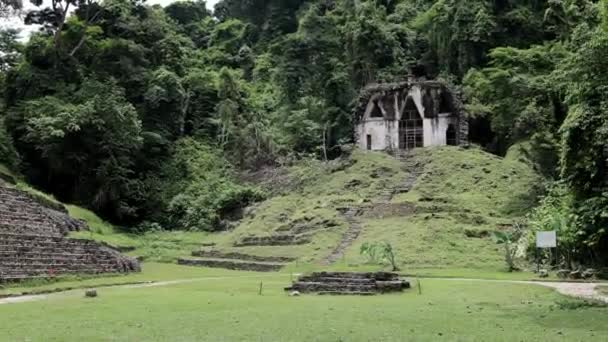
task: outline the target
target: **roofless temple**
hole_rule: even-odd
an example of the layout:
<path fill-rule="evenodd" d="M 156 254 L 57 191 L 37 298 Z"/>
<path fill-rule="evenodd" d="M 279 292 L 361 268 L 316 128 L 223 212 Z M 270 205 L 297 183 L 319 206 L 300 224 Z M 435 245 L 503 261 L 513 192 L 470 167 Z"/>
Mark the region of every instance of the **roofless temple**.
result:
<path fill-rule="evenodd" d="M 457 94 L 453 93 L 444 82 L 436 81 L 418 81 L 411 78 L 404 82 L 369 85 L 361 91 L 355 114 L 357 119 L 356 134 L 357 145 L 362 149 L 380 151 L 409 150 L 420 147 L 452 145 L 462 145 L 467 143 L 468 127 L 463 106 Z"/>

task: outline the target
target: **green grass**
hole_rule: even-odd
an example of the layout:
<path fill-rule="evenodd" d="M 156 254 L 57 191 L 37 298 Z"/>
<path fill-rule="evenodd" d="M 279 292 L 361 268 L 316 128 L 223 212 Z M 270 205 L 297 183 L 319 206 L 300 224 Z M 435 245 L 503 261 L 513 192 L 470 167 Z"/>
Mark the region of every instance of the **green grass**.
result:
<path fill-rule="evenodd" d="M 503 249 L 493 241 L 493 231 L 507 229 L 523 218 L 529 209 L 534 206 L 542 186 L 542 178 L 527 164 L 515 158 L 501 158 L 477 149 L 466 149 L 451 147 L 417 149 L 412 160 L 422 166 L 423 171 L 412 191 L 393 197 L 393 204 L 410 204 L 421 210 L 412 215 L 362 219 L 363 231 L 336 268 L 359 268 L 366 267 L 364 258 L 359 255 L 360 246 L 366 242 L 390 241 L 396 251 L 398 263 L 403 270 L 432 270 L 454 274 L 451 270 L 472 270 L 461 274 L 500 274 L 505 270 Z M 286 194 L 269 199 L 258 207 L 254 217 L 247 218 L 233 231 L 210 235 L 209 239 L 216 242 L 219 249 L 230 251 L 234 242 L 247 235 L 259 236 L 276 234 L 275 230 L 305 217 L 312 217 L 314 222 L 332 220 L 339 222 L 338 226 L 315 235 L 313 243 L 309 245 L 281 247 L 257 247 L 237 248 L 242 252 L 259 255 L 288 256 L 298 258 L 300 262 L 312 264 L 329 254 L 348 225 L 335 209 L 348 205 L 357 205 L 376 202 L 386 184 L 397 187 L 405 182 L 406 174 L 397 160 L 383 153 L 370 153 L 355 151 L 350 165 L 336 171 L 330 166 L 314 163 L 303 164 L 290 170 L 290 177 L 300 180 L 297 187 Z M 530 273 L 504 275 L 509 278 L 533 278 Z"/>
<path fill-rule="evenodd" d="M 0 295 L 19 294 L 26 292 L 36 292 L 60 289 L 79 288 L 91 287 L 114 284 L 126 284 L 140 282 L 153 282 L 177 280 L 192 279 L 207 277 L 230 276 L 246 274 L 248 272 L 238 272 L 226 270 L 191 267 L 182 266 L 164 263 L 142 263 L 142 273 L 133 273 L 125 275 L 108 275 L 94 278 L 90 277 L 69 277 L 57 279 L 56 281 L 35 281 L 13 284 L 12 286 L 5 288 L 0 287 Z"/>
<path fill-rule="evenodd" d="M 5 165 L 1 163 L 0 164 L 0 173 L 4 174 L 12 178 L 16 178 L 16 175 Z"/>
<path fill-rule="evenodd" d="M 590 306 L 573 299 L 567 299 L 544 287 L 529 285 L 423 279 L 421 283 L 422 294 L 415 288 L 403 294 L 371 297 L 327 297 L 315 296 L 287 297 L 282 288 L 290 283 L 290 276 L 285 274 L 261 274 L 208 270 L 192 270 L 200 273 L 203 279 L 169 286 L 142 288 L 98 288 L 99 298 L 85 300 L 82 289 L 52 296 L 42 301 L 16 304 L 0 305 L 0 317 L 11 317 L 0 321 L 0 340 L 5 341 L 246 341 L 442 341 L 550 341 L 563 340 L 600 341 L 608 335 L 608 311 L 601 307 Z M 263 281 L 263 296 L 258 295 L 259 283 Z"/>
<path fill-rule="evenodd" d="M 143 234 L 108 233 L 84 232 L 72 232 L 69 237 L 87 239 L 104 242 L 116 247 L 131 247 L 136 249 L 125 254 L 140 258 L 145 261 L 164 262 L 175 262 L 177 258 L 190 256 L 192 251 L 200 248 L 202 244 L 208 241 L 208 233 L 202 232 L 169 231 L 155 232 L 151 232 Z"/>

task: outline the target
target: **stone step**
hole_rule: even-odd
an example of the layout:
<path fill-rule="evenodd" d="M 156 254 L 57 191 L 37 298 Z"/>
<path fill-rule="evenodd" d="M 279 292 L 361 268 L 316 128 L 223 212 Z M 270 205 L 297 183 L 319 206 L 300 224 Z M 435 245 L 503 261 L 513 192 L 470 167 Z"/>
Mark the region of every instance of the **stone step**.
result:
<path fill-rule="evenodd" d="M 273 235 L 271 236 L 250 236 L 242 238 L 241 240 L 234 243 L 235 247 L 262 246 L 281 246 L 300 245 L 307 244 L 311 242 L 311 236 L 307 235 Z"/>
<path fill-rule="evenodd" d="M 181 258 L 177 260 L 179 265 L 194 266 L 216 268 L 220 268 L 234 270 L 256 271 L 261 272 L 268 272 L 277 271 L 284 267 L 286 264 L 278 263 L 247 261 L 235 259 L 225 259 L 203 258 L 191 258 L 189 259 Z"/>
<path fill-rule="evenodd" d="M 0 269 L 0 279 L 14 275 L 39 276 L 47 275 L 51 273 L 55 275 L 68 274 L 79 274 L 102 273 L 117 273 L 122 271 L 121 269 L 113 265 L 100 265 L 92 266 L 88 265 L 69 268 L 60 266 L 49 265 L 46 267 L 30 268 L 26 269 L 6 268 Z"/>
<path fill-rule="evenodd" d="M 302 292 L 342 291 L 371 292 L 379 292 L 383 293 L 388 292 L 398 292 L 410 286 L 407 282 L 399 281 L 378 281 L 370 283 L 331 282 L 309 282 L 299 281 L 294 283 L 288 290 L 296 290 Z"/>
<path fill-rule="evenodd" d="M 388 281 L 395 280 L 399 279 L 399 275 L 395 273 L 389 272 L 314 272 L 305 277 L 317 279 L 322 278 L 330 278 L 353 279 L 373 279 L 379 281 Z"/>
<path fill-rule="evenodd" d="M 399 279 L 398 274 L 386 272 L 367 273 L 351 272 L 319 272 L 306 275 L 301 277 L 289 287 L 285 288 L 286 291 L 297 291 L 303 293 L 336 294 L 351 294 L 362 293 L 366 294 L 375 293 L 382 293 L 401 292 L 405 289 L 410 287 L 409 282 Z"/>
<path fill-rule="evenodd" d="M 341 291 L 364 292 L 369 292 L 376 291 L 375 283 L 368 284 L 348 283 L 333 283 L 311 282 L 307 282 L 299 281 L 295 283 L 290 287 L 286 289 L 289 291 L 297 291 L 305 293 L 315 292 L 332 291 Z"/>
<path fill-rule="evenodd" d="M 320 291 L 322 292 L 317 292 L 317 295 L 321 295 L 340 296 L 374 296 L 378 294 L 377 292 L 371 292 L 351 291 Z"/>
<path fill-rule="evenodd" d="M 377 281 L 375 279 L 363 278 L 348 278 L 326 277 L 321 277 L 303 276 L 299 278 L 299 281 L 304 282 L 311 282 L 334 283 L 340 283 L 361 284 L 373 284 Z"/>
<path fill-rule="evenodd" d="M 0 258 L 0 267 L 3 265 L 30 265 L 40 263 L 46 263 L 50 262 L 59 263 L 68 263 L 81 262 L 98 263 L 106 261 L 111 261 L 114 259 L 108 255 L 99 254 L 97 255 L 85 255 L 77 257 L 60 257 L 42 256 L 25 258 L 23 257 L 4 257 Z"/>
<path fill-rule="evenodd" d="M 209 258 L 214 259 L 227 259 L 234 260 L 251 261 L 258 262 L 281 263 L 287 263 L 292 262 L 296 260 L 296 258 L 288 257 L 259 256 L 258 256 L 235 252 L 226 252 L 226 253 L 215 250 L 199 250 L 192 252 L 192 256 L 197 257 Z"/>

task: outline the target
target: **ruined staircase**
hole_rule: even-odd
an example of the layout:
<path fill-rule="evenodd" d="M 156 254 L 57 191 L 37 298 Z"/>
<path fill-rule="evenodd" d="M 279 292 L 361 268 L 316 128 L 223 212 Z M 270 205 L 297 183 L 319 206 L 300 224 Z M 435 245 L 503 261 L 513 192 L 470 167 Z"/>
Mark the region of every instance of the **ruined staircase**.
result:
<path fill-rule="evenodd" d="M 181 265 L 218 268 L 237 270 L 264 272 L 269 272 L 278 271 L 287 265 L 286 264 L 295 260 L 294 258 L 280 257 L 265 257 L 233 252 L 224 253 L 214 250 L 201 250 L 192 252 L 192 258 L 179 258 L 177 263 Z"/>
<path fill-rule="evenodd" d="M 17 281 L 39 278 L 50 278 L 63 275 L 82 274 L 122 273 L 140 270 L 138 262 L 131 258 L 124 256 L 109 246 L 88 240 L 70 239 L 64 236 L 70 231 L 86 229 L 86 223 L 70 218 L 67 213 L 38 202 L 27 194 L 15 189 L 0 185 L 0 282 Z"/>
<path fill-rule="evenodd" d="M 410 288 L 409 282 L 399 279 L 398 274 L 385 272 L 367 273 L 343 272 L 318 272 L 308 275 L 302 276 L 289 287 L 285 288 L 285 291 L 304 293 L 315 293 L 321 295 L 360 295 L 365 296 L 388 293 L 401 292 L 405 289 Z"/>
<path fill-rule="evenodd" d="M 395 186 L 388 185 L 383 189 L 375 202 L 367 207 L 373 207 L 376 205 L 389 206 L 394 196 L 400 193 L 406 193 L 412 190 L 418 178 L 422 173 L 423 167 L 412 158 L 412 152 L 402 150 L 394 152 L 394 156 L 402 163 L 402 169 L 407 172 L 404 182 L 395 187 Z M 339 260 L 343 255 L 346 249 L 351 246 L 354 241 L 358 238 L 362 230 L 362 225 L 359 217 L 363 215 L 366 207 L 349 207 L 341 211 L 343 216 L 347 222 L 349 226 L 336 247 L 327 257 L 322 260 L 322 264 L 329 265 Z"/>
<path fill-rule="evenodd" d="M 339 260 L 343 255 L 345 250 L 357 239 L 360 234 L 362 230 L 362 225 L 358 218 L 360 214 L 361 209 L 354 207 L 350 207 L 343 209 L 342 214 L 348 224 L 348 228 L 344 233 L 340 241 L 331 253 L 327 257 L 322 260 L 322 264 L 329 265 Z"/>

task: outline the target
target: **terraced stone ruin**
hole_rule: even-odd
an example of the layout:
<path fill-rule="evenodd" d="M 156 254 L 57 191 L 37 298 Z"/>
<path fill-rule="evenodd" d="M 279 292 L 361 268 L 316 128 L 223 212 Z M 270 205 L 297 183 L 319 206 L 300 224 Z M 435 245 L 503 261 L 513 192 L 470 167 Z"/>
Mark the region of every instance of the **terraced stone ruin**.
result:
<path fill-rule="evenodd" d="M 309 275 L 302 276 L 289 287 L 285 288 L 285 291 L 303 293 L 313 293 L 321 295 L 361 295 L 365 296 L 388 293 L 401 292 L 405 289 L 410 288 L 410 283 L 405 280 L 399 279 L 399 275 L 395 273 L 384 272 L 368 273 L 344 272 L 316 272 Z"/>
<path fill-rule="evenodd" d="M 182 258 L 178 259 L 178 264 L 183 265 L 204 267 L 221 268 L 235 270 L 240 270 L 264 272 L 269 272 L 278 271 L 288 263 L 296 260 L 294 258 L 282 257 L 266 257 L 249 255 L 241 253 L 224 253 L 214 250 L 201 250 L 192 252 L 193 258 Z"/>
<path fill-rule="evenodd" d="M 67 234 L 71 231 L 77 231 L 89 229 L 85 222 L 71 218 L 63 206 L 44 204 L 31 196 L 19 190 L 0 185 L 0 282 L 17 281 L 39 278 L 50 278 L 63 275 L 74 274 L 92 274 L 136 272 L 140 270 L 139 263 L 134 259 L 122 255 L 110 246 L 87 240 L 67 238 Z"/>

